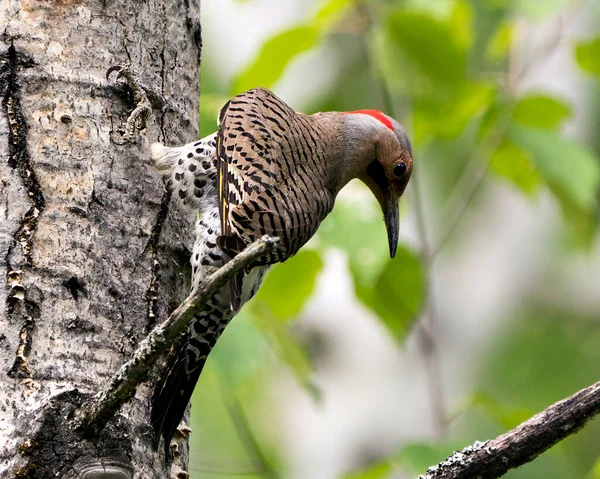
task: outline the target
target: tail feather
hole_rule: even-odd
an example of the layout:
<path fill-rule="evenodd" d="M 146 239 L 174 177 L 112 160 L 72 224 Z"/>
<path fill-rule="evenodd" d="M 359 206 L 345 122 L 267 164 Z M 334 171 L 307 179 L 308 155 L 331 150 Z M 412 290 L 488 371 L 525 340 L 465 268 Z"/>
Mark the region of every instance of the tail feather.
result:
<path fill-rule="evenodd" d="M 241 306 L 242 293 L 243 285 L 243 278 L 244 274 L 243 272 L 239 272 L 232 278 L 229 285 L 230 287 L 230 303 L 231 309 L 234 313 L 238 312 Z"/>
<path fill-rule="evenodd" d="M 168 356 L 166 364 L 155 387 L 151 402 L 151 423 L 155 432 L 154 443 L 154 449 L 158 449 L 161 437 L 164 439 L 165 457 L 169 461 L 169 449 L 172 438 L 185 413 L 186 409 L 209 354 L 215 345 L 221 333 L 231 318 L 231 312 L 222 310 L 218 300 L 213 305 L 196 318 L 187 332 Z"/>
<path fill-rule="evenodd" d="M 169 460 L 169 449 L 171 440 L 184 415 L 189 402 L 206 360 L 206 356 L 196 362 L 190 370 L 188 365 L 189 357 L 189 350 L 192 346 L 189 335 L 185 335 L 175 349 L 169 356 L 160 378 L 155 388 L 151 403 L 151 423 L 155 432 L 154 443 L 154 450 L 158 449 L 161 437 L 164 439 L 165 457 Z"/>

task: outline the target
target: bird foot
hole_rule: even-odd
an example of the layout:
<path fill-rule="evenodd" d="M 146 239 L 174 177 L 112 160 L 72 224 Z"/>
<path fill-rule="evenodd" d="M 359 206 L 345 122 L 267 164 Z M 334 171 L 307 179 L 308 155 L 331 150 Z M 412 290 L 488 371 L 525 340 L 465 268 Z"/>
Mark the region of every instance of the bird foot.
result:
<path fill-rule="evenodd" d="M 204 277 L 208 277 L 217 272 L 220 268 L 215 266 L 203 266 Z"/>
<path fill-rule="evenodd" d="M 177 428 L 174 435 L 176 437 L 186 438 L 185 439 L 189 438 L 191 433 L 192 433 L 192 429 L 188 426 L 182 423 Z"/>
<path fill-rule="evenodd" d="M 112 72 L 117 72 L 117 79 L 123 78 L 132 91 L 136 106 L 127 119 L 123 136 L 124 142 L 135 143 L 135 130 L 142 130 L 146 127 L 151 117 L 152 111 L 151 104 L 145 91 L 140 85 L 134 77 L 129 67 L 125 65 L 116 65 L 109 68 L 106 75 L 108 81 Z"/>
<path fill-rule="evenodd" d="M 190 475 L 187 471 L 182 469 L 181 467 L 177 465 L 173 465 L 171 471 L 170 475 L 170 479 L 189 479 Z"/>

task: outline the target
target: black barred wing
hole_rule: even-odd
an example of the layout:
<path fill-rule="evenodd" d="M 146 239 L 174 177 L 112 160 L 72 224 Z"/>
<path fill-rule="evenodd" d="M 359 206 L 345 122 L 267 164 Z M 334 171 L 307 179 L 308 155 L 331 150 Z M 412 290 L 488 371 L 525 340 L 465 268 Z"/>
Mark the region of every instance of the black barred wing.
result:
<path fill-rule="evenodd" d="M 294 177 L 288 177 L 281 183 L 258 194 L 253 195 L 245 201 L 231 210 L 231 220 L 232 228 L 246 245 L 253 242 L 265 234 L 281 238 L 278 247 L 258 264 L 270 264 L 284 261 L 297 252 L 314 234 L 322 221 L 332 209 L 334 204 L 333 194 L 324 188 L 311 190 L 313 183 L 309 182 L 305 185 L 299 186 L 293 181 Z"/>
<path fill-rule="evenodd" d="M 287 105 L 266 89 L 254 89 L 233 98 L 221 111 L 218 149 L 219 159 L 219 188 L 224 249 L 234 253 L 263 235 L 278 236 L 281 240 L 277 250 L 267 262 L 282 261 L 296 252 L 314 233 L 319 224 L 333 206 L 333 194 L 322 185 L 326 175 L 322 145 L 316 140 L 321 134 L 306 116 L 297 114 Z"/>
<path fill-rule="evenodd" d="M 266 89 L 257 88 L 243 93 L 230 100 L 221 110 L 217 142 L 219 207 L 221 226 L 221 236 L 218 240 L 219 246 L 232 257 L 245 247 L 245 243 L 236 230 L 232 230 L 232 225 L 230 211 L 245 201 L 247 197 L 273 187 L 282 172 L 281 167 L 277 160 L 281 155 L 281 143 L 276 140 L 282 137 L 286 129 L 295 116 L 295 112 Z M 231 306 L 234 311 L 239 308 L 241 301 L 243 274 L 238 274 L 230 283 Z"/>
<path fill-rule="evenodd" d="M 219 196 L 221 208 L 222 234 L 227 234 L 229 212 L 232 207 L 241 203 L 249 196 L 274 185 L 280 176 L 289 174 L 289 165 L 282 165 L 279 161 L 282 155 L 282 145 L 280 141 L 296 115 L 292 109 L 266 89 L 259 88 L 248 91 L 235 97 L 226 104 L 221 112 L 218 138 L 219 178 Z"/>

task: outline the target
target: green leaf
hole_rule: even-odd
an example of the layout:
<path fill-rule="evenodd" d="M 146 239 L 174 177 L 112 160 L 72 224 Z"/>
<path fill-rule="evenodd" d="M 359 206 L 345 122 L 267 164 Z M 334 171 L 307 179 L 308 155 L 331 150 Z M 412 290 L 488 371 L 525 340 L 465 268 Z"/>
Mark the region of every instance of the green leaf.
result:
<path fill-rule="evenodd" d="M 290 319 L 298 314 L 313 291 L 315 286 L 317 277 L 321 270 L 323 265 L 321 258 L 318 252 L 310 250 L 303 250 L 284 263 L 276 265 L 268 275 L 253 302 L 261 303 L 269 309 L 276 319 L 283 320 Z"/>
<path fill-rule="evenodd" d="M 508 21 L 506 21 L 500 24 L 500 25 L 491 37 L 486 48 L 486 58 L 493 61 L 502 59 L 506 57 L 513 41 L 515 30 L 515 23 Z"/>
<path fill-rule="evenodd" d="M 354 0 L 327 0 L 318 11 L 315 17 L 315 21 L 323 28 L 326 28 L 340 19 L 347 10 L 354 5 Z"/>
<path fill-rule="evenodd" d="M 389 35 L 395 45 L 404 51 L 409 62 L 436 87 L 451 88 L 465 80 L 467 63 L 467 44 L 471 34 L 470 25 L 465 20 L 470 16 L 465 13 L 467 6 L 461 6 L 459 14 L 448 19 L 437 19 L 426 13 L 401 9 L 395 11 L 389 15 L 386 24 Z M 460 31 L 456 31 L 454 23 L 463 23 Z"/>
<path fill-rule="evenodd" d="M 541 179 L 532 156 L 525 151 L 509 141 L 505 140 L 493 154 L 491 160 L 490 166 L 492 171 L 508 180 L 525 193 L 530 194 L 535 192 L 541 181 Z"/>
<path fill-rule="evenodd" d="M 355 271 L 351 268 L 355 282 L 355 287 L 358 298 L 367 306 L 376 313 L 397 340 L 402 338 L 406 332 L 408 324 L 415 319 L 423 303 L 423 272 L 421 263 L 418 257 L 408 249 L 400 245 L 393 260 L 388 261 L 374 284 L 368 285 L 360 281 Z"/>
<path fill-rule="evenodd" d="M 493 84 L 482 82 L 467 82 L 456 93 L 451 101 L 440 102 L 431 97 L 423 97 L 414 102 L 414 114 L 413 118 L 414 136 L 416 143 L 422 142 L 429 137 L 433 135 L 448 139 L 453 139 L 461 135 L 469 122 L 486 109 L 494 98 L 495 92 Z"/>
<path fill-rule="evenodd" d="M 596 234 L 598 229 L 600 217 L 597 210 L 583 210 L 572 202 L 569 198 L 559 192 L 557 192 L 560 201 L 567 234 L 567 246 L 571 246 L 577 248 L 589 249 L 594 246 Z"/>
<path fill-rule="evenodd" d="M 530 94 L 520 99 L 516 106 L 513 119 L 522 125 L 548 129 L 553 129 L 572 116 L 572 111 L 571 107 L 558 99 L 544 94 Z"/>
<path fill-rule="evenodd" d="M 575 57 L 580 68 L 589 73 L 600 76 L 600 38 L 593 39 L 595 40 L 581 42 L 576 45 L 575 50 Z"/>
<path fill-rule="evenodd" d="M 385 460 L 371 465 L 358 471 L 354 471 L 344 476 L 344 479 L 381 479 L 385 477 L 388 477 L 391 472 L 393 467 L 390 461 Z"/>
<path fill-rule="evenodd" d="M 455 0 L 449 18 L 449 22 L 457 41 L 457 45 L 466 51 L 471 47 L 473 36 L 472 26 L 473 24 L 473 10 L 468 2 L 459 0 Z"/>
<path fill-rule="evenodd" d="M 507 135 L 513 142 L 532 156 L 539 172 L 552 189 L 560 198 L 564 198 L 584 211 L 596 211 L 598 188 L 600 181 L 600 168 L 598 160 L 593 153 L 583 146 L 571 140 L 565 139 L 550 131 L 520 126 L 512 124 Z"/>
<path fill-rule="evenodd" d="M 380 208 L 367 188 L 356 182 L 347 187 L 353 192 L 350 199 L 346 195 L 337 202 L 334 210 L 323 223 L 319 231 L 319 237 L 325 246 L 336 246 L 347 253 L 357 296 L 365 305 L 373 310 L 398 339 L 405 332 L 407 324 L 414 318 L 422 302 L 422 286 L 423 276 L 420 261 L 412 252 L 402 246 L 398 247 L 395 259 L 390 260 L 385 229 Z"/>
<path fill-rule="evenodd" d="M 451 16 L 456 4 L 456 0 L 403 0 L 403 5 L 408 9 L 418 10 L 431 16 L 438 18 L 448 18 Z M 374 2 L 378 0 L 370 0 Z"/>
<path fill-rule="evenodd" d="M 233 89 L 236 94 L 258 86 L 269 88 L 279 79 L 290 62 L 298 55 L 314 47 L 317 43 L 320 33 L 315 25 L 304 25 L 294 27 L 276 35 L 265 42 L 258 56 L 237 78 L 234 83 Z"/>
<path fill-rule="evenodd" d="M 351 270 L 355 272 L 359 282 L 366 284 L 373 284 L 381 272 L 384 266 L 389 260 L 387 237 L 380 207 L 370 191 L 365 185 L 357 181 L 353 181 L 344 190 L 337 201 L 333 210 L 320 226 L 318 233 L 318 237 L 326 247 L 335 247 L 345 252 L 348 256 Z"/>
<path fill-rule="evenodd" d="M 260 333 L 250 320 L 249 314 L 243 309 L 228 326 L 211 353 L 211 357 L 230 385 L 235 386 L 241 383 L 258 370 L 264 360 L 264 340 Z"/>
<path fill-rule="evenodd" d="M 260 330 L 279 359 L 286 363 L 301 384 L 315 397 L 319 397 L 319 390 L 311 380 L 311 376 L 313 369 L 312 363 L 308 355 L 300 343 L 291 335 L 287 325 L 283 324 L 274 317 L 269 309 L 264 307 L 260 303 L 250 302 L 251 310 L 253 320 Z"/>

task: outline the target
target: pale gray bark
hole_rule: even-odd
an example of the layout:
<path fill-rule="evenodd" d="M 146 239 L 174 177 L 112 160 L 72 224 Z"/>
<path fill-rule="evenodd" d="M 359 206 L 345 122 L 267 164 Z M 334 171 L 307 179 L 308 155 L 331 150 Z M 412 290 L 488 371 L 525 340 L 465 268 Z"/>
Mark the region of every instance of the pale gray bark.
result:
<path fill-rule="evenodd" d="M 177 145 L 197 139 L 200 37 L 199 0 L 39 1 L 0 0 L 0 218 L 0 259 L 3 271 L 0 277 L 0 477 L 144 477 L 167 477 L 162 456 L 152 451 L 148 413 L 149 387 L 140 387 L 134 399 L 124 406 L 97 438 L 84 439 L 74 427 L 74 411 L 94 393 L 102 389 L 159 319 L 163 321 L 187 292 L 188 257 L 193 231 L 193 217 L 182 217 L 171 204 L 161 180 L 148 160 L 148 144 L 154 140 Z M 122 138 L 119 130 L 134 107 L 129 89 L 119 83 L 107 82 L 105 74 L 110 65 L 128 63 L 153 103 L 155 120 L 134 144 L 118 144 Z M 105 472 L 92 475 L 103 464 Z"/>

